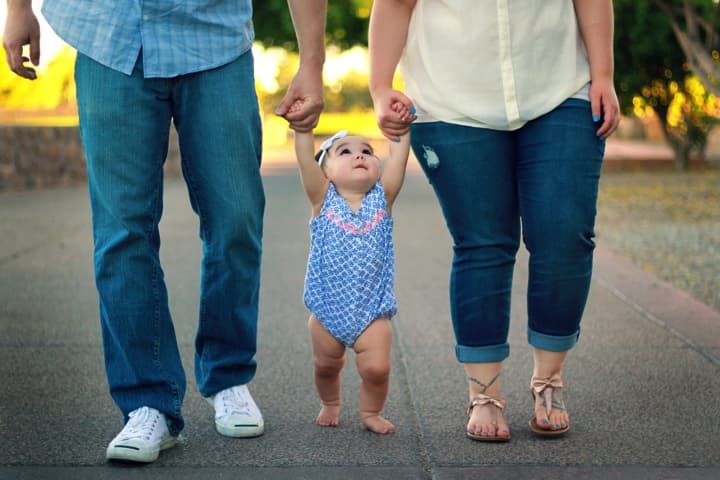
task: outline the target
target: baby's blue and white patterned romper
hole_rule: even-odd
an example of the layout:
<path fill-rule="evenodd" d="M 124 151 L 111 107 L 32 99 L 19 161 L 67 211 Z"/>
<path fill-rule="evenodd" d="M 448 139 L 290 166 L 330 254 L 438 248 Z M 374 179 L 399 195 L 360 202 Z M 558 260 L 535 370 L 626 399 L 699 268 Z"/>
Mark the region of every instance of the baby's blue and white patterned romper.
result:
<path fill-rule="evenodd" d="M 332 335 L 345 345 L 351 347 L 359 336 L 374 319 L 382 317 L 390 318 L 397 313 L 397 304 L 393 288 L 394 276 L 393 219 L 387 212 L 387 204 L 384 190 L 379 180 L 365 196 L 358 211 L 353 212 L 344 198 L 337 193 L 334 185 L 330 182 L 320 214 L 309 222 L 311 243 L 305 282 L 304 301 L 306 306 Z"/>

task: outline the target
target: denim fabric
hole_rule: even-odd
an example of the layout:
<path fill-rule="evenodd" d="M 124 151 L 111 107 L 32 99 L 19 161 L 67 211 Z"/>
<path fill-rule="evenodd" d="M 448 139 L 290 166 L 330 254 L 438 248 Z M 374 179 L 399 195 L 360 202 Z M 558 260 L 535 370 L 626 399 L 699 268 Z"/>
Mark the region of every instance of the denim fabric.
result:
<path fill-rule="evenodd" d="M 414 124 L 411 128 L 412 148 L 437 196 L 454 243 L 454 254 L 450 282 L 451 315 L 456 339 L 456 357 L 461 362 L 492 362 L 504 360 L 509 354 L 508 337 L 513 269 L 521 235 L 530 254 L 527 293 L 528 319 L 528 340 L 534 347 L 554 351 L 567 351 L 576 344 L 591 279 L 597 193 L 605 142 L 595 134 L 598 125 L 593 123 L 589 101 L 570 98 L 552 111 L 513 131 L 497 131 L 438 122 Z"/>
<path fill-rule="evenodd" d="M 183 171 L 193 210 L 199 215 L 202 252 L 200 306 L 195 359 L 196 380 L 201 394 L 208 397 L 227 387 L 250 382 L 256 370 L 255 360 L 263 216 L 265 198 L 260 175 L 261 129 L 255 90 L 252 53 L 248 52 L 235 61 L 220 68 L 168 79 L 144 79 L 140 58 L 131 76 L 112 70 L 79 53 L 76 62 L 76 81 L 82 140 L 87 159 L 88 184 L 93 217 L 94 263 L 99 301 L 106 369 L 111 395 L 127 419 L 128 412 L 145 405 L 167 414 L 172 432 L 177 434 L 183 427 L 181 409 L 186 383 L 167 300 L 167 293 L 159 257 L 160 240 L 158 226 L 162 214 L 163 166 L 167 152 L 170 121 L 174 120 L 179 137 Z"/>

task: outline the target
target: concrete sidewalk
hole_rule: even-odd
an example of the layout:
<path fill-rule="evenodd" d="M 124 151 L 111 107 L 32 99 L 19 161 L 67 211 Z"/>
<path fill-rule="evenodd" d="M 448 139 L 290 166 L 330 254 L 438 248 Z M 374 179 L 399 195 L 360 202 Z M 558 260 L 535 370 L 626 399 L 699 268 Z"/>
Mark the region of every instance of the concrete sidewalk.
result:
<path fill-rule="evenodd" d="M 162 454 L 158 462 L 144 467 L 107 464 L 104 459 L 105 446 L 121 427 L 121 418 L 108 394 L 103 365 L 92 268 L 90 218 L 85 188 L 0 194 L 0 479 L 255 479 L 460 479 L 481 477 L 527 479 L 720 479 L 720 314 L 646 273 L 601 246 L 596 257 L 596 270 L 579 345 L 571 352 L 565 374 L 566 398 L 574 427 L 567 437 L 551 441 L 534 438 L 526 427 L 533 410 L 528 389 L 532 357 L 525 339 L 526 254 L 521 254 L 517 263 L 510 338 L 511 354 L 505 365 L 502 379 L 513 440 L 507 444 L 483 444 L 464 438 L 466 388 L 462 371 L 455 360 L 446 292 L 451 255 L 450 240 L 432 192 L 422 175 L 410 175 L 395 207 L 397 264 L 396 290 L 401 312 L 396 317 L 391 392 L 384 414 L 398 426 L 395 435 L 377 436 L 363 429 L 357 417 L 358 378 L 350 355 L 344 378 L 344 410 L 340 428 L 321 428 L 312 424 L 318 409 L 306 328 L 307 313 L 301 299 L 308 244 L 308 207 L 297 176 L 278 169 L 265 177 L 267 202 L 257 377 L 250 387 L 266 418 L 266 435 L 250 440 L 227 439 L 214 432 L 211 408 L 200 398 L 192 378 L 193 338 L 196 325 L 200 253 L 197 220 L 191 211 L 183 183 L 171 179 L 166 187 L 162 256 L 176 329 L 189 379 L 184 411 L 187 425 L 181 445 Z"/>

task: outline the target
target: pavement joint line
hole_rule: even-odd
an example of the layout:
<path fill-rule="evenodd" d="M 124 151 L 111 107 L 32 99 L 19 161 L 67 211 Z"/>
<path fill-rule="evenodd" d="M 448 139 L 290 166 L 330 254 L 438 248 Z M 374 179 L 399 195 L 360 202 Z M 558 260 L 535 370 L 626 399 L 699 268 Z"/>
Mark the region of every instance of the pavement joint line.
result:
<path fill-rule="evenodd" d="M 696 352 L 709 361 L 717 366 L 720 366 L 720 359 L 709 353 L 688 337 L 677 330 L 655 315 L 648 311 L 625 295 L 609 281 L 597 275 L 597 280 L 600 285 L 610 292 L 624 303 L 630 306 L 639 313 L 646 319 L 669 332 L 690 346 Z"/>
<path fill-rule="evenodd" d="M 398 347 L 398 354 L 405 380 L 418 431 L 418 445 L 420 452 L 421 466 L 428 480 L 433 478 L 432 472 L 434 467 L 430 459 L 425 438 L 423 426 L 421 419 L 420 410 L 412 384 L 410 380 L 410 369 L 406 359 L 406 349 L 402 337 L 397 327 L 393 325 L 396 336 Z"/>

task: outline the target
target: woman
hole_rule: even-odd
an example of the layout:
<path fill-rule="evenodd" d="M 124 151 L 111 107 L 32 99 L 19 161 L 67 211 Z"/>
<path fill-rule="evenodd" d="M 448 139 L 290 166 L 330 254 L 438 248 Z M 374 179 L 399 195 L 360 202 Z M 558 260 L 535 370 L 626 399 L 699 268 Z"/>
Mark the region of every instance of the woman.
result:
<path fill-rule="evenodd" d="M 531 388 L 535 407 L 529 428 L 541 435 L 561 435 L 569 430 L 569 417 L 562 400 L 562 370 L 568 351 L 576 344 L 591 278 L 595 211 L 605 140 L 619 124 L 619 106 L 613 83 L 613 13 L 611 0 L 495 1 L 375 0 L 370 23 L 370 86 L 379 126 L 386 137 L 394 139 L 410 129 L 412 148 L 437 196 L 455 245 L 450 282 L 451 315 L 456 339 L 456 356 L 467 374 L 470 400 L 466 433 L 472 440 L 507 441 L 510 437 L 499 380 L 503 360 L 509 355 L 508 332 L 512 275 L 521 233 L 530 254 L 528 292 L 528 340 L 535 354 Z M 417 109 L 417 119 L 411 126 L 389 107 L 396 101 Z M 399 62 L 408 96 L 392 89 L 392 79 Z"/>

